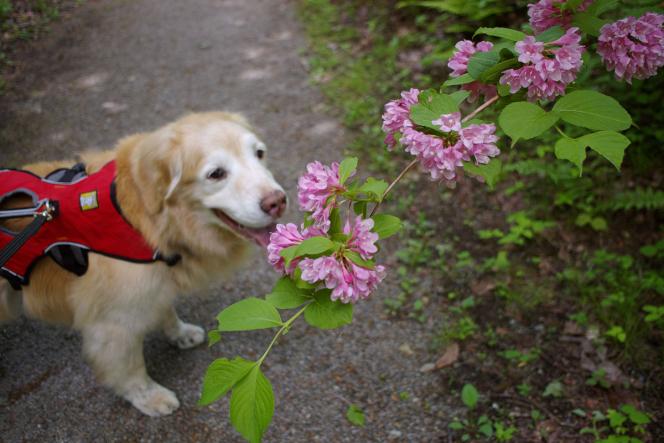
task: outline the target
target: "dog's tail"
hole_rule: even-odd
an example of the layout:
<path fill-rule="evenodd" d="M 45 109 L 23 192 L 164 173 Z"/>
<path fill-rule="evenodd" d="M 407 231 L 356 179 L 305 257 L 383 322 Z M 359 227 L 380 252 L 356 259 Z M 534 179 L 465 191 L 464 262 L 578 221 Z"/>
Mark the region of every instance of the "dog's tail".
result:
<path fill-rule="evenodd" d="M 22 296 L 20 292 L 13 289 L 5 279 L 0 278 L 0 323 L 3 323 L 11 321 L 17 318 L 22 313 Z"/>

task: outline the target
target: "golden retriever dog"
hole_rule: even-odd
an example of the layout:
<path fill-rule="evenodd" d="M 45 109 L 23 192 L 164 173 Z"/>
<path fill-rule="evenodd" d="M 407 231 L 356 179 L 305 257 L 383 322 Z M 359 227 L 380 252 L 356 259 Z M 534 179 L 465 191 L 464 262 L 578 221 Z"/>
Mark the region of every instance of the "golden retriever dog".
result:
<path fill-rule="evenodd" d="M 160 329 L 170 341 L 182 349 L 194 347 L 205 340 L 204 329 L 179 319 L 173 307 L 176 296 L 202 289 L 219 280 L 241 265 L 250 248 L 250 239 L 265 245 L 273 223 L 286 209 L 286 195 L 266 166 L 266 147 L 242 116 L 222 112 L 213 112 L 188 115 L 151 133 L 136 134 L 122 139 L 112 151 L 83 153 L 80 158 L 90 175 L 111 160 L 116 160 L 116 198 L 124 216 L 144 237 L 149 245 L 167 255 L 180 254 L 182 259 L 171 268 L 165 262 L 133 263 L 90 252 L 88 271 L 81 277 L 63 269 L 47 256 L 39 260 L 31 273 L 29 284 L 16 291 L 0 277 L 0 321 L 15 318 L 22 310 L 30 317 L 70 326 L 82 333 L 83 351 L 99 380 L 144 413 L 151 416 L 169 415 L 180 406 L 173 392 L 152 380 L 146 371 L 143 353 L 143 338 L 149 332 Z M 76 162 L 34 163 L 23 168 L 42 177 L 57 168 L 70 167 Z M 12 219 L 1 223 L 6 228 L 19 232 L 30 220 Z M 13 197 L 2 203 L 2 208 L 30 206 L 29 202 L 12 201 Z"/>

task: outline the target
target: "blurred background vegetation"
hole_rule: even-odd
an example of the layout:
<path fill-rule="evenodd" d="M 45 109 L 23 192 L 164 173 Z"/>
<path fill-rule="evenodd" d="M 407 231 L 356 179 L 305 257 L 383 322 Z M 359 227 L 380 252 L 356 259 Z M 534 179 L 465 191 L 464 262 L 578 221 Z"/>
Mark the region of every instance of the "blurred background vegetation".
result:
<path fill-rule="evenodd" d="M 664 426 L 650 424 L 650 437 L 633 428 L 615 430 L 607 414 L 626 403 L 639 404 L 661 421 L 664 408 L 664 300 L 663 179 L 664 113 L 659 112 L 664 95 L 664 74 L 631 84 L 616 81 L 601 65 L 589 62 L 577 81 L 578 85 L 614 96 L 631 114 L 636 125 L 626 133 L 632 142 L 620 171 L 590 152 L 581 179 L 575 165 L 554 158 L 555 133 L 511 149 L 503 136 L 502 157 L 506 164 L 499 185 L 492 191 L 470 179 L 462 180 L 456 190 L 447 190 L 412 173 L 392 207 L 411 221 L 401 243 L 395 247 L 402 294 L 385 302 L 386 313 L 397 318 L 407 318 L 433 325 L 432 349 L 442 352 L 459 343 L 472 352 L 444 376 L 455 389 L 472 382 L 489 398 L 507 395 L 551 411 L 540 419 L 514 420 L 491 411 L 488 404 L 466 417 L 468 423 L 451 427 L 467 438 L 486 438 L 477 417 L 490 416 L 494 439 L 526 441 L 531 430 L 541 437 L 555 432 L 549 425 L 553 415 L 575 423 L 579 434 L 606 440 L 664 438 Z M 449 73 L 446 64 L 458 40 L 471 38 L 478 26 L 502 26 L 520 29 L 527 25 L 527 0 L 417 1 L 300 0 L 299 9 L 309 39 L 308 58 L 310 74 L 326 95 L 331 109 L 352 132 L 350 152 L 361 156 L 375 174 L 394 175 L 407 159 L 385 151 L 380 117 L 385 103 L 409 88 L 439 88 Z M 658 1 L 625 1 L 614 19 L 651 10 L 662 12 Z M 498 422 L 504 431 L 513 425 L 514 431 L 497 438 Z"/>

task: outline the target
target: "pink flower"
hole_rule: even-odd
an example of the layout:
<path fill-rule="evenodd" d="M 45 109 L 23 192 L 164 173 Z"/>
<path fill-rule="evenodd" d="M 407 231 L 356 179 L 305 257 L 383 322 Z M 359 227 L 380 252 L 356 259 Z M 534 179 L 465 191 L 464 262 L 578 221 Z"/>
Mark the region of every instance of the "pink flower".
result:
<path fill-rule="evenodd" d="M 433 121 L 431 123 L 439 126 L 443 132 L 449 132 L 453 131 L 458 132 L 461 128 L 461 116 L 460 112 L 455 112 L 457 113 L 443 115 L 438 119 Z"/>
<path fill-rule="evenodd" d="M 385 276 L 385 266 L 378 265 L 373 269 L 364 268 L 357 265 L 344 258 L 339 261 L 335 257 L 327 256 L 314 259 L 306 258 L 299 265 L 302 270 L 301 279 L 313 284 L 323 280 L 326 288 L 331 289 L 331 300 L 339 300 L 344 303 L 353 303 L 361 299 L 366 299 L 375 289 Z"/>
<path fill-rule="evenodd" d="M 298 181 L 298 199 L 299 205 L 302 210 L 312 212 L 312 217 L 315 222 L 315 225 L 327 230 L 330 224 L 329 218 L 331 210 L 336 206 L 336 201 L 335 197 L 338 192 L 344 192 L 345 188 L 340 184 L 339 169 L 339 164 L 335 162 L 328 167 L 317 161 L 307 164 L 307 173 L 301 176 Z"/>
<path fill-rule="evenodd" d="M 283 249 L 299 244 L 305 239 L 316 236 L 324 235 L 324 232 L 320 229 L 313 227 L 306 229 L 301 233 L 295 224 L 290 223 L 286 224 L 278 224 L 275 231 L 270 234 L 270 242 L 267 247 L 269 263 L 279 272 L 291 275 L 300 260 L 297 259 L 293 260 L 290 265 L 288 270 L 285 269 L 284 259 L 280 254 Z"/>
<path fill-rule="evenodd" d="M 492 42 L 480 42 L 475 45 L 472 41 L 466 40 L 462 40 L 454 46 L 458 49 L 448 61 L 448 67 L 453 70 L 449 77 L 458 77 L 467 73 L 467 67 L 470 57 L 477 52 L 489 52 L 493 47 Z M 468 99 L 471 104 L 479 98 L 480 94 L 484 95 L 486 99 L 494 97 L 497 93 L 495 86 L 484 84 L 478 81 L 462 85 L 462 89 L 472 92 Z"/>
<path fill-rule="evenodd" d="M 490 161 L 490 157 L 494 157 L 500 154 L 500 151 L 495 144 L 499 140 L 495 133 L 496 127 L 492 124 L 481 124 L 477 125 L 471 125 L 465 128 L 460 131 L 460 141 L 465 148 L 467 157 L 475 157 L 476 164 L 485 164 Z"/>
<path fill-rule="evenodd" d="M 544 49 L 544 43 L 536 41 L 535 37 L 531 36 L 527 36 L 524 40 L 516 43 L 515 48 L 519 55 L 518 60 L 522 63 L 536 63 L 542 60 L 544 57 L 542 53 Z"/>
<path fill-rule="evenodd" d="M 413 88 L 408 91 L 401 92 L 402 98 L 388 102 L 385 106 L 385 112 L 382 117 L 383 121 L 382 129 L 387 134 L 385 141 L 389 149 L 393 149 L 396 144 L 394 135 L 402 132 L 405 125 L 413 126 L 409 117 L 411 105 L 418 103 L 418 99 L 420 91 Z"/>
<path fill-rule="evenodd" d="M 601 28 L 597 46 L 597 51 L 602 58 L 608 70 L 614 71 L 616 79 L 624 80 L 631 84 L 631 78 L 644 79 L 656 75 L 659 68 L 664 66 L 664 31 L 662 27 L 664 23 L 664 14 L 646 13 L 641 18 L 628 17 L 611 24 L 607 24 Z"/>
<path fill-rule="evenodd" d="M 530 18 L 530 24 L 534 31 L 538 34 L 554 26 L 561 26 L 566 29 L 570 26 L 575 10 L 563 10 L 560 8 L 567 0 L 541 0 L 536 3 L 528 5 L 528 14 Z M 576 11 L 584 11 L 594 0 L 584 0 Z"/>
<path fill-rule="evenodd" d="M 581 56 L 585 46 L 580 45 L 581 37 L 577 28 L 570 28 L 561 38 L 551 43 L 545 44 L 536 41 L 534 37 L 528 36 L 522 41 L 516 43 L 515 48 L 519 56 L 519 61 L 525 64 L 521 68 L 504 71 L 499 83 L 509 85 L 511 93 L 515 93 L 520 89 L 524 88 L 528 90 L 527 96 L 530 101 L 544 100 L 552 100 L 556 97 L 565 93 L 566 86 L 575 80 L 583 62 Z"/>
<path fill-rule="evenodd" d="M 359 215 L 355 220 L 352 228 L 349 222 L 347 222 L 344 228 L 344 234 L 350 235 L 347 245 L 349 249 L 358 253 L 364 260 L 370 260 L 377 251 L 375 243 L 379 239 L 378 235 L 370 230 L 374 227 L 374 222 L 371 218 L 363 220 Z"/>
<path fill-rule="evenodd" d="M 449 135 L 443 138 L 420 132 L 412 128 L 407 128 L 401 140 L 405 147 L 406 151 L 417 157 L 422 168 L 431 174 L 433 181 L 442 179 L 455 180 L 457 168 L 463 167 L 463 161 L 470 161 L 473 157 L 477 163 L 483 164 L 488 163 L 490 157 L 495 157 L 501 153 L 495 144 L 498 139 L 495 135 L 495 124 L 483 124 L 481 125 L 471 125 L 457 131 L 446 131 Z M 455 114 L 442 115 L 440 120 L 461 128 L 459 116 Z"/>

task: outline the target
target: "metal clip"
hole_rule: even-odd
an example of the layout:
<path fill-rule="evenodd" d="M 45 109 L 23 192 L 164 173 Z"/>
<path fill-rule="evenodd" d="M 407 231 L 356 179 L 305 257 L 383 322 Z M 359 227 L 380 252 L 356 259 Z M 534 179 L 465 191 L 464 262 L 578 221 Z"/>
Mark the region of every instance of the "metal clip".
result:
<path fill-rule="evenodd" d="M 33 215 L 35 218 L 39 216 L 44 217 L 47 222 L 53 219 L 55 211 L 55 207 L 49 200 L 45 200 L 43 203 Z"/>

